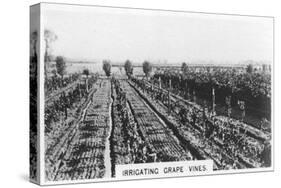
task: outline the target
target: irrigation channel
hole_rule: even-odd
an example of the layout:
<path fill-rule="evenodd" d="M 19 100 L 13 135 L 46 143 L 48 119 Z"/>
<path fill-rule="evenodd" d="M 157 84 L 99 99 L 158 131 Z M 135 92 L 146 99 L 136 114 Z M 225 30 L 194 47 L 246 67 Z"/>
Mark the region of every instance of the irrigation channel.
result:
<path fill-rule="evenodd" d="M 262 167 L 262 162 L 260 158 L 235 147 L 226 148 L 225 144 L 217 137 L 208 139 L 202 136 L 200 122 L 193 125 L 189 122 L 182 122 L 176 113 L 169 113 L 166 105 L 161 100 L 157 100 L 148 93 L 144 91 L 135 83 L 126 79 L 98 79 L 93 85 L 87 96 L 79 103 L 80 109 L 79 117 L 68 127 L 62 129 L 56 142 L 47 142 L 53 147 L 47 147 L 46 152 L 46 179 L 51 181 L 83 179 L 102 178 L 109 178 L 115 176 L 115 167 L 119 164 L 145 163 L 154 162 L 212 159 L 214 162 L 214 170 L 237 168 L 249 168 Z M 269 136 L 264 133 L 263 134 L 252 128 L 242 127 L 247 130 L 248 136 L 244 136 L 240 138 L 243 142 L 251 143 L 253 147 L 258 147 Z M 191 108 L 182 101 L 182 105 Z"/>

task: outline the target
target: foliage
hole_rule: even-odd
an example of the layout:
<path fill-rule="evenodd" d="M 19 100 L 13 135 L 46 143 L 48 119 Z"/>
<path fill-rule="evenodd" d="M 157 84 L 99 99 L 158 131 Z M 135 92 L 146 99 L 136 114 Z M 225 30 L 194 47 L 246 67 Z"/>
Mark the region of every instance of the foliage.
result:
<path fill-rule="evenodd" d="M 246 73 L 253 73 L 253 66 L 254 65 L 251 64 L 247 65 L 246 71 L 248 72 Z"/>
<path fill-rule="evenodd" d="M 152 70 L 152 66 L 150 62 L 146 61 L 144 61 L 143 64 L 143 71 L 145 74 L 147 78 L 150 74 Z"/>
<path fill-rule="evenodd" d="M 108 75 L 108 78 L 111 74 L 111 62 L 108 60 L 103 60 L 103 69 L 107 77 Z"/>
<path fill-rule="evenodd" d="M 31 55 L 35 56 L 37 47 L 38 36 L 38 32 L 36 31 L 35 31 L 31 33 L 30 40 L 31 54 Z"/>
<path fill-rule="evenodd" d="M 183 62 L 181 68 L 181 70 L 184 74 L 188 68 L 187 64 L 184 62 Z"/>
<path fill-rule="evenodd" d="M 66 71 L 66 66 L 65 59 L 61 56 L 57 56 L 56 59 L 56 65 L 57 73 L 62 77 L 63 77 Z"/>
<path fill-rule="evenodd" d="M 251 74 L 247 73 L 240 73 L 234 70 L 222 70 L 218 69 L 211 72 L 205 71 L 204 70 L 198 71 L 192 69 L 188 69 L 184 74 L 180 75 L 167 71 L 163 74 L 155 74 L 154 76 L 157 80 L 160 75 L 162 80 L 168 82 L 169 79 L 172 79 L 172 83 L 182 83 L 183 87 L 186 82 L 188 86 L 192 88 L 197 88 L 200 90 L 207 89 L 211 91 L 211 88 L 214 87 L 228 93 L 228 94 L 235 93 L 239 94 L 239 96 L 245 96 L 253 98 L 257 98 L 261 97 L 265 99 L 271 97 L 271 78 L 270 74 L 267 74 L 263 72 L 259 73 L 255 72 Z"/>
<path fill-rule="evenodd" d="M 90 71 L 89 73 L 89 69 L 84 69 L 83 72 L 83 74 L 87 76 L 88 78 Z"/>
<path fill-rule="evenodd" d="M 125 65 L 124 64 L 125 71 L 127 75 L 127 76 L 131 76 L 133 73 L 133 68 L 132 64 L 130 60 L 126 60 Z"/>
<path fill-rule="evenodd" d="M 50 54 L 51 47 L 51 43 L 52 43 L 57 40 L 58 37 L 57 36 L 53 31 L 46 29 L 44 31 L 45 50 L 44 58 L 45 62 L 49 62 L 50 61 L 50 57 L 51 53 Z"/>

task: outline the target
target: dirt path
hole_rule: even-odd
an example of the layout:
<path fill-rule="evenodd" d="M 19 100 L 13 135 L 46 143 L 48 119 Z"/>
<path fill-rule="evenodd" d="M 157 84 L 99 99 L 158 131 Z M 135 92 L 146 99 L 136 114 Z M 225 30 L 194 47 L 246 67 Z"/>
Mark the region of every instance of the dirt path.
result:
<path fill-rule="evenodd" d="M 110 139 L 112 128 L 112 119 L 111 115 L 112 101 L 113 103 L 112 98 L 110 98 L 109 111 L 108 110 L 109 122 L 109 128 L 106 140 L 105 147 L 105 155 L 104 153 L 105 166 L 106 170 L 105 171 L 105 176 L 103 177 L 107 178 L 111 178 L 112 176 L 111 171 L 112 173 L 112 168 L 110 150 L 111 146 L 110 148 Z M 110 91 L 110 95 L 111 97 L 111 93 Z"/>

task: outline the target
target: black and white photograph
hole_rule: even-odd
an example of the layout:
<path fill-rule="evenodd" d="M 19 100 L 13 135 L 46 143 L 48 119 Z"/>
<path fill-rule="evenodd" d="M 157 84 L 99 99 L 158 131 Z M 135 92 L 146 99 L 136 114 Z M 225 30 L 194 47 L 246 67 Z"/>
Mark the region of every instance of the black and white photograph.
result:
<path fill-rule="evenodd" d="M 119 175 L 133 179 L 147 177 L 152 174 L 154 178 L 163 171 L 165 177 L 182 176 L 193 176 L 199 171 L 202 176 L 205 171 L 211 174 L 268 171 L 273 169 L 273 115 L 274 21 L 273 17 L 235 15 L 195 12 L 156 10 L 46 3 L 42 3 L 31 8 L 40 8 L 40 27 L 30 27 L 30 67 L 31 101 L 30 108 L 34 110 L 30 117 L 34 126 L 30 127 L 31 151 L 31 179 L 36 179 L 39 172 L 42 181 L 54 183 L 59 182 L 113 180 L 123 179 Z M 189 164 L 190 174 L 185 174 L 185 164 Z M 211 168 L 204 165 L 204 161 L 210 161 Z M 174 162 L 184 166 L 168 166 Z M 35 166 L 40 160 L 40 172 Z M 37 111 L 43 112 L 37 120 Z M 162 165 L 164 169 L 152 167 Z"/>

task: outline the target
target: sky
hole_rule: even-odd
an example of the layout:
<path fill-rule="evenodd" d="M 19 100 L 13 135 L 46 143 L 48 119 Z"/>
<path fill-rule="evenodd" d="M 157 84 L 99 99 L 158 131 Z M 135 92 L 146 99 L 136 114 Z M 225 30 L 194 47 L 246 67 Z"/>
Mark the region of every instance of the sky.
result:
<path fill-rule="evenodd" d="M 266 17 L 254 17 L 222 15 L 179 12 L 143 10 L 78 6 L 64 5 L 44 4 L 42 11 L 43 13 L 43 24 L 45 28 L 54 32 L 59 38 L 52 45 L 52 53 L 55 55 L 61 55 L 71 59 L 82 60 L 96 60 L 109 59 L 115 62 L 124 62 L 127 58 L 134 62 L 142 62 L 146 60 L 154 62 L 167 62 L 171 63 L 199 61 L 212 61 L 218 63 L 228 62 L 237 63 L 248 60 L 273 62 L 273 19 Z"/>

